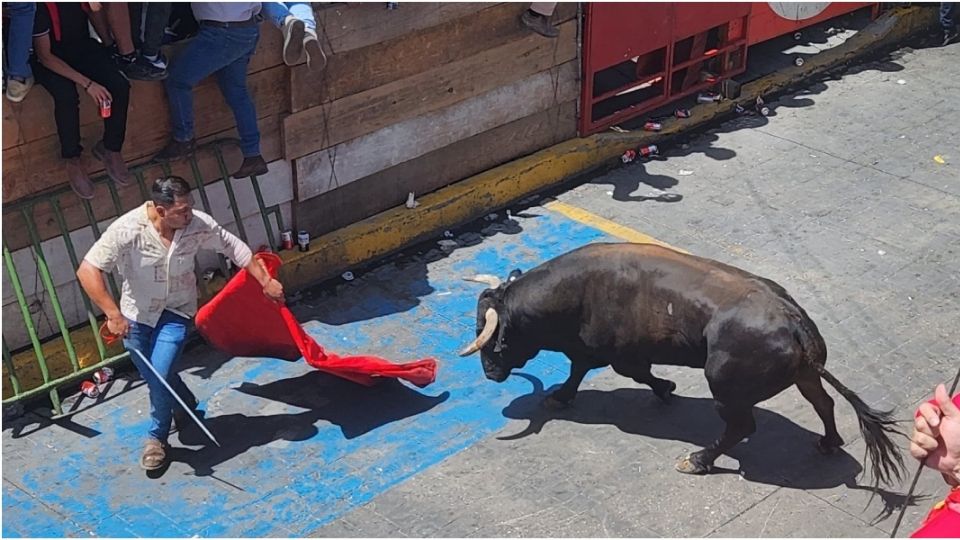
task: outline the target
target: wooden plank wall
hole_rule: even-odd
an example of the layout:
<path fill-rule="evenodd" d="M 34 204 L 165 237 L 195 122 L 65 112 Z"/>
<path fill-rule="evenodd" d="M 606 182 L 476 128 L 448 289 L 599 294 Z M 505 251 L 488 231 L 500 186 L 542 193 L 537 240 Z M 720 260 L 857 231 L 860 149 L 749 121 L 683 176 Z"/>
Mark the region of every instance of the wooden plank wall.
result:
<path fill-rule="evenodd" d="M 302 65 L 290 69 L 290 114 L 282 120 L 283 157 L 293 162 L 297 201 L 295 211 L 298 227 L 319 235 L 403 203 L 409 192 L 426 193 L 576 135 L 576 101 L 579 90 L 577 3 L 560 4 L 553 19 L 560 29 L 559 39 L 546 39 L 520 26 L 519 17 L 528 5 L 517 3 L 489 4 L 401 3 L 398 10 L 386 11 L 377 3 L 346 6 L 317 13 L 329 39 L 325 47 L 331 51 L 327 68 L 318 73 Z M 363 27 L 362 37 L 338 33 Z"/>
<path fill-rule="evenodd" d="M 248 83 L 257 105 L 265 159 L 290 159 L 294 176 L 296 226 L 319 235 L 403 203 L 408 192 L 425 193 L 576 135 L 576 100 L 578 91 L 577 3 L 561 3 L 553 19 L 560 29 L 559 39 L 546 39 L 520 26 L 519 16 L 528 5 L 519 3 L 401 3 L 397 10 L 386 10 L 382 3 L 313 5 L 329 59 L 326 69 L 312 72 L 305 64 L 289 68 L 280 61 L 282 35 L 267 22 L 262 25 L 261 42 L 250 67 Z M 65 185 L 49 94 L 37 87 L 21 105 L 3 100 L 3 203 L 8 203 Z M 162 83 L 133 82 L 125 157 L 132 164 L 147 160 L 165 144 L 170 134 L 167 105 Z M 194 90 L 196 121 L 200 142 L 236 135 L 232 115 L 211 78 Z M 81 129 L 86 149 L 91 149 L 101 134 L 101 123 L 90 100 L 81 96 Z M 13 250 L 29 245 L 21 212 L 4 212 L 5 243 Z M 31 211 L 43 240 L 60 234 L 49 204 L 39 204 Z M 80 201 L 69 195 L 59 201 L 71 231 L 88 223 Z M 92 206 L 99 220 L 114 214 L 111 199 L 102 185 Z M 131 208 L 142 200 L 138 187 L 118 190 L 124 209 Z M 220 179 L 215 160 L 208 156 L 200 161 L 202 175 L 208 182 Z M 102 167 L 87 152 L 90 174 L 100 174 Z M 173 172 L 192 178 L 189 168 L 178 164 Z M 234 168 L 241 158 L 235 151 L 227 161 Z M 167 52 L 175 62 L 176 51 Z"/>

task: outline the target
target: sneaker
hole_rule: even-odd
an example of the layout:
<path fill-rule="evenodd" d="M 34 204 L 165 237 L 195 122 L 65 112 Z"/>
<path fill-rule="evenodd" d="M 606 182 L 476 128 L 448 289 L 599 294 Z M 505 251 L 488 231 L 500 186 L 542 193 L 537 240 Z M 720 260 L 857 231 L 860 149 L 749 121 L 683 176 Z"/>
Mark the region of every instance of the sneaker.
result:
<path fill-rule="evenodd" d="M 9 77 L 7 81 L 5 93 L 7 98 L 11 101 L 18 103 L 23 101 L 35 82 L 32 76 L 24 79 L 16 77 Z"/>
<path fill-rule="evenodd" d="M 258 176 L 266 174 L 269 171 L 266 163 L 260 155 L 251 157 L 245 157 L 240 168 L 231 176 L 235 179 L 240 179 L 254 176 Z"/>
<path fill-rule="evenodd" d="M 103 140 L 97 143 L 92 152 L 95 157 L 103 162 L 108 176 L 117 184 L 124 187 L 131 185 L 128 168 L 120 152 L 108 151 L 103 144 Z"/>
<path fill-rule="evenodd" d="M 132 53 L 128 55 L 115 55 L 114 59 L 121 71 L 128 80 L 153 81 L 158 81 L 166 78 L 167 74 L 166 69 L 160 69 L 148 62 L 140 61 L 136 54 Z"/>
<path fill-rule="evenodd" d="M 558 31 L 556 27 L 551 25 L 547 16 L 533 12 L 528 9 L 521 17 L 521 21 L 524 26 L 537 33 L 545 37 L 554 38 L 558 36 Z"/>
<path fill-rule="evenodd" d="M 285 64 L 292 66 L 296 65 L 300 60 L 303 55 L 303 51 L 305 27 L 304 21 L 297 19 L 292 16 L 287 16 L 284 22 L 282 31 L 284 36 L 283 57 Z"/>
<path fill-rule="evenodd" d="M 960 36 L 960 32 L 955 29 L 950 31 L 944 31 L 944 36 L 942 46 L 946 46 L 956 41 Z"/>
<path fill-rule="evenodd" d="M 327 57 L 320 44 L 315 31 L 307 28 L 303 42 L 303 47 L 306 57 L 308 69 L 314 69 L 321 70 L 325 68 L 327 63 Z"/>
<path fill-rule="evenodd" d="M 65 165 L 69 182 L 71 187 L 78 197 L 88 200 L 93 199 L 95 192 L 95 187 L 86 171 L 82 157 L 70 158 L 65 160 Z"/>
<path fill-rule="evenodd" d="M 150 80 L 162 80 L 166 78 L 168 74 L 166 64 L 166 59 L 161 55 L 157 55 L 156 59 L 152 60 L 142 55 L 137 55 L 135 63 L 143 68 L 144 72 L 148 74 L 151 78 Z"/>
<path fill-rule="evenodd" d="M 178 160 L 187 159 L 192 156 L 195 151 L 195 140 L 191 139 L 192 140 L 184 142 L 172 140 L 157 154 L 153 158 L 153 160 L 162 163 Z"/>

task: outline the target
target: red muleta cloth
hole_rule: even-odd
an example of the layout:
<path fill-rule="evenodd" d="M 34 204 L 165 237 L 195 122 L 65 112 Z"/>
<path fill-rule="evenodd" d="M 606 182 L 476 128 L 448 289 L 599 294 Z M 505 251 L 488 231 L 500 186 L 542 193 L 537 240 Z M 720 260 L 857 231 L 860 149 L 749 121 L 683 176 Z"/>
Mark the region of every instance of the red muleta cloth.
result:
<path fill-rule="evenodd" d="M 399 364 L 374 356 L 340 356 L 326 352 L 313 338 L 308 335 L 287 307 L 271 300 L 264 295 L 260 284 L 245 270 L 240 270 L 212 300 L 200 308 L 196 316 L 196 328 L 212 345 L 233 356 L 264 356 L 292 360 L 302 357 L 313 367 L 359 384 L 370 386 L 376 383 L 378 378 L 397 378 L 405 380 L 419 387 L 424 387 L 435 381 L 437 362 L 431 358 Z M 282 263 L 280 257 L 273 253 L 264 252 L 254 255 L 265 267 L 271 276 L 275 277 Z"/>
<path fill-rule="evenodd" d="M 929 513 L 920 527 L 910 537 L 915 538 L 960 538 L 960 487 L 955 487 L 950 491 L 945 499 L 937 503 Z M 960 393 L 952 397 L 953 403 L 960 407 Z M 928 402 L 937 406 L 936 400 L 932 399 Z M 915 417 L 920 415 L 917 410 Z"/>

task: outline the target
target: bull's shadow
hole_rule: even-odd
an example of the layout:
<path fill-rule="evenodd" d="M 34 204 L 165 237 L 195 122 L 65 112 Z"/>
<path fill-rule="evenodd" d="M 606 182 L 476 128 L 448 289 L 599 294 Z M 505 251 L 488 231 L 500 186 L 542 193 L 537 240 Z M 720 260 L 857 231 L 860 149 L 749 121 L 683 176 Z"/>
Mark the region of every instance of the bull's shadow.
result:
<path fill-rule="evenodd" d="M 610 390 L 580 390 L 570 407 L 559 411 L 547 408 L 541 403 L 545 396 L 560 386 L 544 389 L 541 380 L 524 373 L 513 373 L 514 377 L 525 378 L 535 386 L 533 392 L 515 399 L 502 411 L 507 418 L 530 421 L 521 432 L 501 437 L 505 440 L 513 440 L 539 433 L 547 422 L 557 420 L 593 425 L 610 424 L 627 434 L 660 439 L 682 441 L 694 446 L 686 451 L 695 451 L 710 444 L 721 434 L 724 424 L 715 410 L 713 399 L 674 395 L 670 404 L 664 404 L 648 389 L 639 387 Z M 726 454 L 739 461 L 739 471 L 715 466 L 713 474 L 740 474 L 747 480 L 767 484 L 806 490 L 831 488 L 844 485 L 850 488 L 874 492 L 883 499 L 885 509 L 881 512 L 880 519 L 901 506 L 906 499 L 902 494 L 857 484 L 856 479 L 863 469 L 858 460 L 842 449 L 834 455 L 824 456 L 815 451 L 815 443 L 822 434 L 805 429 L 780 414 L 758 407 L 753 407 L 758 430 L 749 439 L 739 444 Z M 853 439 L 857 433 L 844 433 L 848 440 Z M 861 482 L 868 483 L 870 479 L 860 478 Z M 677 458 L 682 452 L 679 448 Z"/>
<path fill-rule="evenodd" d="M 385 425 L 423 413 L 446 401 L 449 397 L 449 391 L 435 396 L 423 394 L 394 379 L 386 379 L 371 387 L 365 387 L 319 371 L 312 371 L 296 377 L 275 381 L 262 385 L 244 382 L 236 390 L 245 394 L 283 403 L 305 410 L 300 412 L 266 415 L 232 414 L 213 416 L 204 420 L 206 426 L 220 442 L 220 447 L 214 446 L 196 426 L 187 425 L 179 435 L 180 444 L 203 447 L 197 450 L 176 447 L 171 450 L 170 460 L 185 463 L 193 468 L 198 476 L 211 475 L 216 466 L 240 456 L 253 448 L 266 445 L 276 441 L 307 441 L 319 433 L 318 423 L 328 423 L 338 426 L 346 439 L 353 439 Z"/>

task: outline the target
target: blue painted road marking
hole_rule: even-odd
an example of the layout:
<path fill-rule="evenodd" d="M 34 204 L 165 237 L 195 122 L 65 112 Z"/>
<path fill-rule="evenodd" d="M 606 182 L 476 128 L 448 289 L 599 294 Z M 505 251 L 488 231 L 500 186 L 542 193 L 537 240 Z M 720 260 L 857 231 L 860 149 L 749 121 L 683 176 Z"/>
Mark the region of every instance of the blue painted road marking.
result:
<path fill-rule="evenodd" d="M 400 268 L 383 268 L 357 280 L 358 287 L 311 308 L 300 306 L 305 328 L 328 350 L 340 353 L 374 353 L 399 361 L 434 355 L 441 362 L 437 383 L 421 391 L 393 382 L 366 389 L 316 371 L 304 363 L 258 358 L 233 358 L 213 373 L 201 366 L 184 370 L 183 377 L 202 401 L 206 424 L 224 445 L 218 450 L 195 429 L 172 436 L 171 466 L 160 479 L 147 479 L 136 463 L 148 424 L 145 389 L 120 395 L 112 412 L 81 422 L 102 434 L 89 438 L 54 426 L 29 435 L 38 457 L 15 462 L 7 460 L 7 447 L 25 448 L 24 443 L 5 439 L 3 503 L 5 536 L 229 536 L 302 536 L 341 516 L 402 481 L 491 435 L 507 423 L 502 410 L 515 398 L 530 391 L 530 383 L 517 376 L 500 385 L 485 380 L 477 357 L 461 359 L 456 353 L 473 335 L 476 299 L 483 285 L 461 281 L 464 274 L 489 273 L 503 277 L 514 268 L 526 269 L 586 243 L 613 240 L 597 230 L 546 211 L 537 217 L 522 220 L 523 233 L 496 237 L 430 265 L 401 263 Z M 523 369 L 549 386 L 564 381 L 569 363 L 557 354 L 543 354 Z"/>

